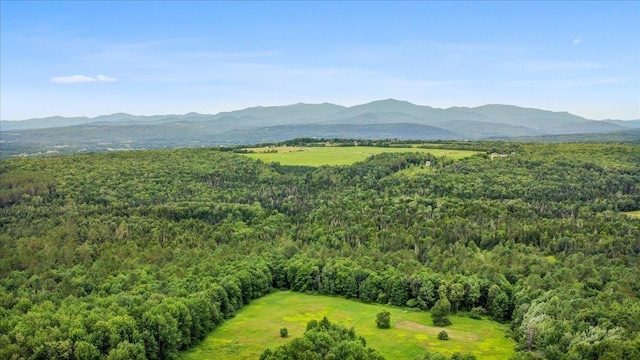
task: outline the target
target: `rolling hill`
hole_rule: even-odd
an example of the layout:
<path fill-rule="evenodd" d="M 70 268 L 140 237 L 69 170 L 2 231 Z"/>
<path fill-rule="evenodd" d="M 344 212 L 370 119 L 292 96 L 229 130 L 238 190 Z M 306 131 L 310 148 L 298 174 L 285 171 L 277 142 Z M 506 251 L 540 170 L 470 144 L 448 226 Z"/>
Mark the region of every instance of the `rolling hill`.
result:
<path fill-rule="evenodd" d="M 392 99 L 387 99 L 349 107 L 326 103 L 318 104 L 298 104 L 283 106 L 256 107 L 215 114 L 199 114 L 139 116 L 123 113 L 93 117 L 80 117 L 68 118 L 59 116 L 19 121 L 1 121 L 0 126 L 0 139 L 3 157 L 25 154 L 57 152 L 100 151 L 116 149 L 134 149 L 213 146 L 280 141 L 296 137 L 389 138 L 425 140 L 454 140 L 507 139 L 517 137 L 527 137 L 584 134 L 609 134 L 640 128 L 640 120 L 625 121 L 617 120 L 595 121 L 565 112 L 558 112 L 507 105 L 487 105 L 471 108 L 465 107 L 435 108 Z"/>

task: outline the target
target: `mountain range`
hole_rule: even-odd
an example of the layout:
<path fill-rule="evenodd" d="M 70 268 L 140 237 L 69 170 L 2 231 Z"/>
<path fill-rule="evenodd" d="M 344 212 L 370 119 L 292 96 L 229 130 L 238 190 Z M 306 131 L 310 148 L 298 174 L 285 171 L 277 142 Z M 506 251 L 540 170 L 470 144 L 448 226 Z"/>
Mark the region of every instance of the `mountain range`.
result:
<path fill-rule="evenodd" d="M 640 133 L 640 120 L 611 120 L 595 121 L 565 112 L 558 112 L 507 105 L 487 105 L 471 108 L 467 107 L 435 108 L 392 99 L 348 107 L 327 103 L 263 107 L 259 106 L 246 109 L 215 114 L 200 114 L 139 116 L 123 113 L 93 117 L 53 117 L 16 121 L 0 121 L 0 136 L 3 152 L 20 153 L 32 151 L 57 151 L 62 148 L 90 151 L 110 149 L 208 146 L 275 142 L 297 137 L 383 139 L 388 138 L 426 140 L 467 140 L 520 138 L 524 137 L 579 134 L 599 134 L 623 132 Z"/>

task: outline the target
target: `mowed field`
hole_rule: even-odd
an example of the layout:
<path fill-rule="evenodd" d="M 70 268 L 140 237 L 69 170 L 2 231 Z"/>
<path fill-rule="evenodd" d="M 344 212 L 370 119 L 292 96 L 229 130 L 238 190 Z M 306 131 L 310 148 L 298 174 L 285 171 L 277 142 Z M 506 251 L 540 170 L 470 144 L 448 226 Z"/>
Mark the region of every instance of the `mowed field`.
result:
<path fill-rule="evenodd" d="M 308 321 L 326 316 L 332 321 L 351 327 L 355 327 L 357 334 L 366 337 L 367 346 L 377 349 L 388 359 L 413 359 L 424 354 L 427 349 L 450 355 L 455 352 L 471 352 L 480 359 L 507 359 L 515 354 L 515 342 L 504 335 L 509 326 L 486 320 L 476 320 L 465 317 L 449 316 L 454 325 L 445 328 L 451 339 L 447 341 L 438 340 L 437 335 L 443 328 L 431 326 L 432 321 L 428 312 L 416 311 L 376 304 L 367 304 L 337 297 L 310 295 L 282 290 L 253 301 L 239 312 L 235 318 L 228 320 L 210 334 L 199 346 L 182 354 L 182 359 L 189 360 L 216 359 L 257 359 L 266 347 L 274 348 L 303 334 Z M 378 329 L 375 324 L 376 314 L 384 308 L 391 313 L 391 329 Z M 278 331 L 282 327 L 288 327 L 289 338 L 281 338 Z"/>
<path fill-rule="evenodd" d="M 640 218 L 640 210 L 635 211 L 628 212 L 624 213 L 627 214 L 629 216 L 637 218 Z"/>
<path fill-rule="evenodd" d="M 327 147 L 284 147 L 254 148 L 246 149 L 256 152 L 245 154 L 255 159 L 260 159 L 266 162 L 278 162 L 283 165 L 302 165 L 311 166 L 334 165 L 349 165 L 364 160 L 370 156 L 382 153 L 395 152 L 417 152 L 430 153 L 437 157 L 446 156 L 454 159 L 458 159 L 470 156 L 478 152 L 475 151 L 439 149 L 428 149 L 412 147 L 402 148 L 388 147 L 390 148 L 358 146 L 342 147 L 325 146 Z"/>

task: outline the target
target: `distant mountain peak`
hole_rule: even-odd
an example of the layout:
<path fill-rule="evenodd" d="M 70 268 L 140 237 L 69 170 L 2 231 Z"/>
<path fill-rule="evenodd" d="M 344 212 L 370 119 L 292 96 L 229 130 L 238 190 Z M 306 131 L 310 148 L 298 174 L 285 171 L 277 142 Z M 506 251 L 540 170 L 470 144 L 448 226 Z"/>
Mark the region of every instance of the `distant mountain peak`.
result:
<path fill-rule="evenodd" d="M 375 100 L 361 105 L 370 105 L 374 104 L 383 105 L 391 105 L 400 104 L 405 105 L 420 106 L 404 100 L 399 100 L 391 98 L 387 98 L 389 99 Z"/>
<path fill-rule="evenodd" d="M 122 112 L 117 112 L 119 113 L 114 113 L 110 115 L 107 116 L 136 116 L 128 113 Z"/>
<path fill-rule="evenodd" d="M 542 134 L 614 131 L 630 127 L 637 127 L 635 123 L 611 120 L 606 122 L 597 122 L 565 112 L 557 112 L 505 104 L 489 104 L 476 107 L 452 107 L 445 109 L 415 104 L 408 101 L 388 98 L 349 107 L 328 103 L 313 104 L 301 102 L 280 106 L 256 106 L 239 110 L 222 112 L 215 114 L 200 114 L 196 112 L 190 112 L 184 115 L 163 115 L 137 116 L 122 112 L 109 115 L 102 115 L 94 118 L 80 117 L 75 118 L 55 117 L 22 121 L 2 121 L 2 132 L 17 130 L 40 129 L 56 127 L 66 127 L 99 122 L 107 123 L 111 126 L 143 125 L 158 126 L 165 124 L 188 121 L 199 126 L 214 126 L 218 131 L 284 125 L 333 124 L 365 124 L 369 123 L 382 124 L 410 123 L 433 126 L 448 123 L 447 129 L 462 134 L 501 134 L 494 124 L 503 124 L 512 127 L 502 129 L 505 136 L 538 133 Z"/>

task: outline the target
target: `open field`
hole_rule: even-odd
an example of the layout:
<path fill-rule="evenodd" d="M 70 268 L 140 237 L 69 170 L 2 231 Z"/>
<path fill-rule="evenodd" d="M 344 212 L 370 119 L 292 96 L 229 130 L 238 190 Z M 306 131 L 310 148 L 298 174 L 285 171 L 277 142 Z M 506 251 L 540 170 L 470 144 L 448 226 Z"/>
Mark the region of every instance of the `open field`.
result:
<path fill-rule="evenodd" d="M 414 165 L 400 171 L 395 174 L 396 175 L 404 175 L 410 177 L 414 177 L 420 174 L 432 173 L 434 171 L 433 167 L 428 167 L 424 165 Z"/>
<path fill-rule="evenodd" d="M 470 156 L 478 152 L 475 151 L 459 150 L 414 148 L 376 147 L 355 146 L 349 147 L 338 147 L 328 146 L 326 147 L 286 147 L 258 148 L 246 149 L 256 153 L 245 154 L 255 159 L 260 159 L 266 162 L 279 162 L 283 165 L 304 165 L 311 166 L 334 165 L 348 165 L 363 160 L 372 155 L 390 152 L 421 152 L 430 153 L 436 156 L 446 156 L 454 159 L 458 159 Z"/>
<path fill-rule="evenodd" d="M 481 359 L 507 359 L 515 353 L 514 349 L 515 343 L 504 335 L 509 326 L 486 320 L 476 320 L 464 317 L 450 316 L 453 325 L 445 328 L 451 339 L 447 341 L 437 340 L 437 334 L 443 329 L 431 326 L 432 322 L 428 312 L 414 311 L 376 304 L 368 304 L 336 297 L 310 295 L 282 290 L 256 300 L 238 312 L 235 318 L 227 321 L 214 331 L 197 347 L 183 354 L 182 358 L 186 360 L 214 359 L 257 359 L 262 351 L 267 347 L 274 348 L 303 334 L 308 321 L 326 316 L 331 320 L 355 328 L 357 334 L 365 337 L 369 346 L 378 350 L 388 359 L 412 359 L 423 354 L 428 349 L 446 354 L 457 352 L 471 352 Z M 384 308 L 391 313 L 392 329 L 378 329 L 375 324 L 376 314 Z M 288 327 L 289 337 L 284 339 L 279 336 L 279 328 Z"/>
<path fill-rule="evenodd" d="M 276 147 L 264 147 L 246 148 L 245 150 L 256 153 L 284 153 L 302 151 L 304 150 L 304 147 L 288 146 L 280 146 Z"/>
<path fill-rule="evenodd" d="M 629 216 L 637 218 L 640 218 L 640 210 L 635 211 L 628 212 L 624 213 L 627 214 Z"/>

